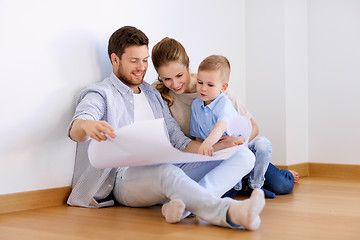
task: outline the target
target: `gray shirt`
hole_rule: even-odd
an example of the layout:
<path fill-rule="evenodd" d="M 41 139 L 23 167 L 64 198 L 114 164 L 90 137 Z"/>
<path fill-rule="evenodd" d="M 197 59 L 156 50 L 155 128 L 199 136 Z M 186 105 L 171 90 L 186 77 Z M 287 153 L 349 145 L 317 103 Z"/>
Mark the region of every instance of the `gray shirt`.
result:
<path fill-rule="evenodd" d="M 98 83 L 92 84 L 82 91 L 78 100 L 74 116 L 72 122 L 77 119 L 103 121 L 107 122 L 115 129 L 134 123 L 134 102 L 133 91 L 119 80 L 113 72 L 109 77 Z M 87 152 L 90 139 L 84 142 L 77 143 L 74 172 L 72 186 L 72 191 L 67 202 L 69 205 L 96 208 L 110 206 L 114 205 L 114 200 L 111 195 L 114 185 L 118 168 L 97 169 L 91 166 L 89 161 Z M 146 97 L 154 114 L 155 118 L 164 118 L 171 144 L 182 152 L 191 140 L 183 134 L 178 125 L 169 112 L 167 105 L 162 98 L 158 91 L 144 81 L 139 87 Z"/>

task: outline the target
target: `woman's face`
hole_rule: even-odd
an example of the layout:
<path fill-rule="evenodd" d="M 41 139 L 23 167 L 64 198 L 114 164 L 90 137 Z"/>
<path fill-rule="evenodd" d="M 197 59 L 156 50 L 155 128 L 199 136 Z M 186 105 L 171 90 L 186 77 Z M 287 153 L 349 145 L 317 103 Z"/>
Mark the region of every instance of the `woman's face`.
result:
<path fill-rule="evenodd" d="M 172 91 L 176 94 L 181 94 L 185 92 L 186 92 L 190 80 L 190 76 L 189 72 L 188 67 L 179 62 L 173 61 L 174 62 L 170 62 L 166 65 L 159 67 L 157 72 L 158 72 L 160 78 L 166 87 Z"/>

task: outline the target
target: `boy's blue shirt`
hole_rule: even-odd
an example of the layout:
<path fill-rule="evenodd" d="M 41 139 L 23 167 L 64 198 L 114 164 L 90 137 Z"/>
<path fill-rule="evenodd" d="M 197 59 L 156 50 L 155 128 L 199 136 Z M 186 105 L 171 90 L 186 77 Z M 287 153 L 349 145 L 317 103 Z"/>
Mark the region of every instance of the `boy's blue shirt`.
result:
<path fill-rule="evenodd" d="M 235 109 L 231 102 L 225 94 L 221 93 L 220 95 L 209 104 L 205 106 L 203 101 L 199 97 L 195 99 L 192 103 L 191 110 L 192 110 L 190 126 L 190 132 L 191 136 L 205 140 L 209 135 L 218 121 L 221 120 L 228 122 L 232 120 L 235 117 L 239 115 L 239 114 Z M 226 131 L 224 134 L 227 135 Z"/>

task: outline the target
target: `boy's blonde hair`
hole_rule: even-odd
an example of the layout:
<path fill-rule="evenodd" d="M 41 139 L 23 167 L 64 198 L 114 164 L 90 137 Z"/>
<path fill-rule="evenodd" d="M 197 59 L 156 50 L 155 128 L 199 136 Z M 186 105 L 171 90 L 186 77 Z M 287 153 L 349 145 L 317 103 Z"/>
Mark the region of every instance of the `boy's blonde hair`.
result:
<path fill-rule="evenodd" d="M 201 62 L 199 66 L 198 71 L 214 71 L 219 70 L 220 72 L 221 81 L 226 84 L 229 80 L 230 72 L 230 64 L 226 57 L 219 55 L 210 55 Z"/>

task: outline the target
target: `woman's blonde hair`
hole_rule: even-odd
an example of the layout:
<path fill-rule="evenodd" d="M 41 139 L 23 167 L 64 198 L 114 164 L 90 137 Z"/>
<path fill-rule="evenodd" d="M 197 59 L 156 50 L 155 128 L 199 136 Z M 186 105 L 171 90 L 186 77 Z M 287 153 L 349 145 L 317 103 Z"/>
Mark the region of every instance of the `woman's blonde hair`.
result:
<path fill-rule="evenodd" d="M 154 67 L 156 71 L 162 66 L 166 65 L 171 62 L 178 62 L 184 65 L 189 70 L 189 58 L 184 47 L 183 47 L 181 43 L 174 39 L 167 37 L 165 37 L 153 47 L 152 52 L 152 56 L 151 56 Z M 174 102 L 174 97 L 169 94 L 169 90 L 163 83 L 159 76 L 157 81 L 151 85 L 156 88 L 167 102 L 168 106 L 171 107 Z"/>

